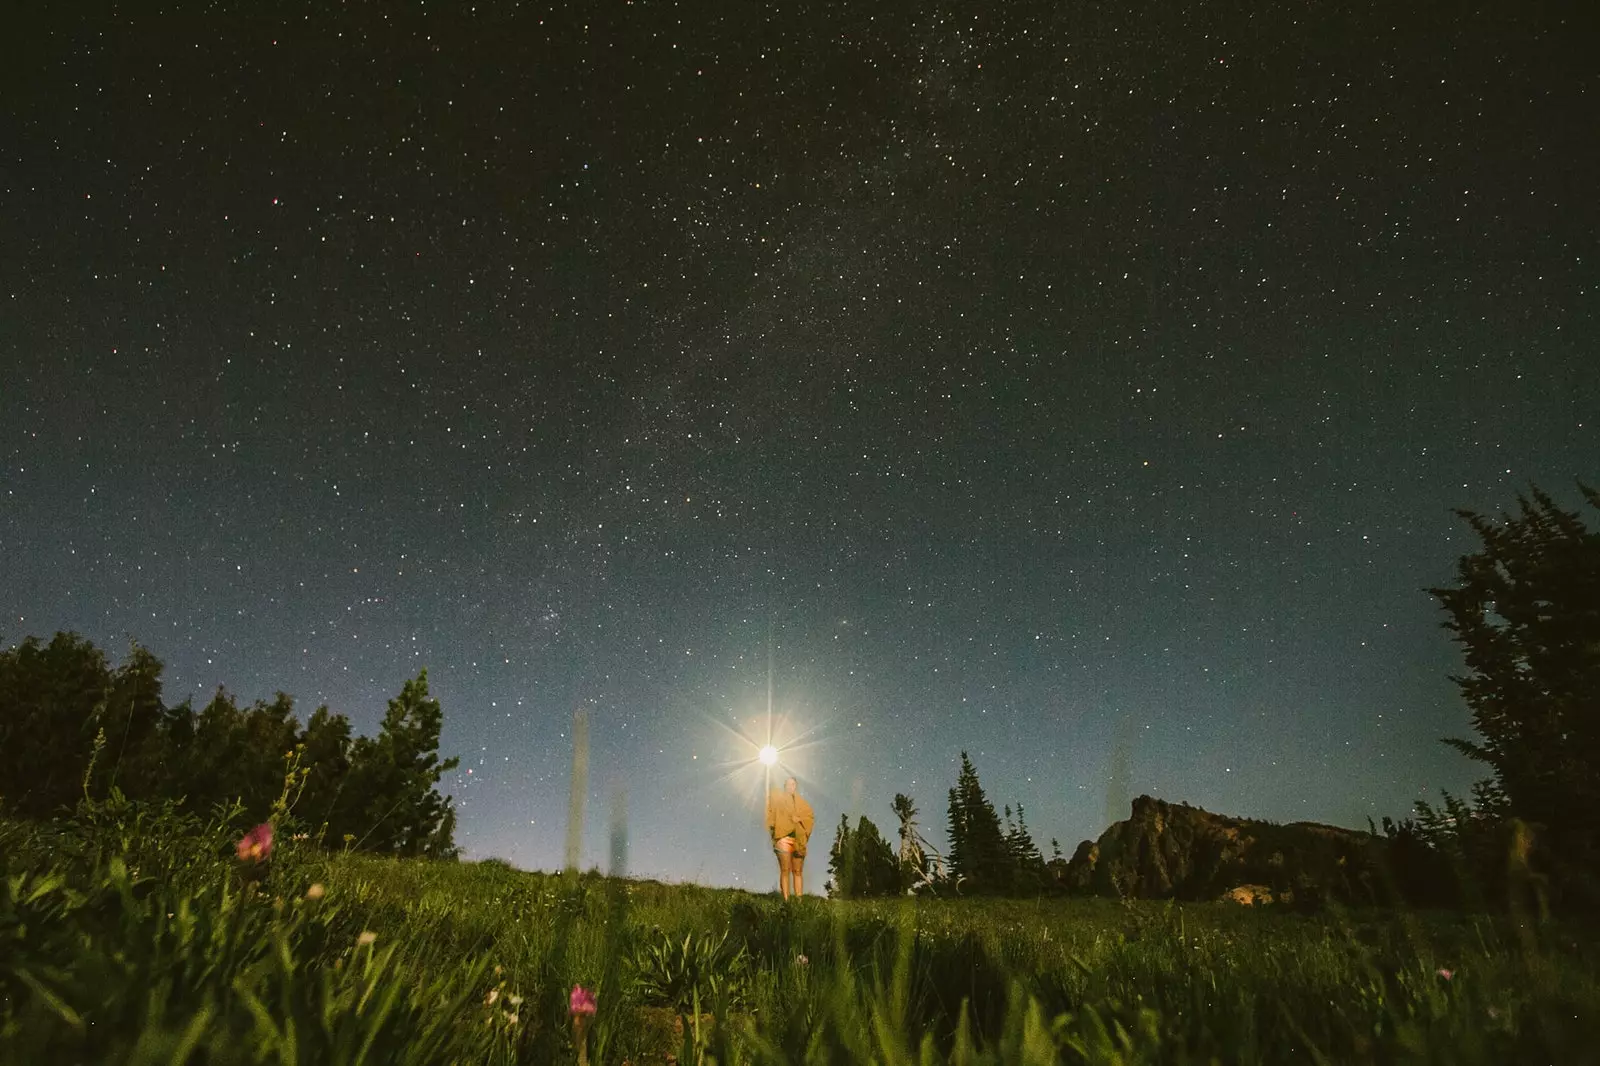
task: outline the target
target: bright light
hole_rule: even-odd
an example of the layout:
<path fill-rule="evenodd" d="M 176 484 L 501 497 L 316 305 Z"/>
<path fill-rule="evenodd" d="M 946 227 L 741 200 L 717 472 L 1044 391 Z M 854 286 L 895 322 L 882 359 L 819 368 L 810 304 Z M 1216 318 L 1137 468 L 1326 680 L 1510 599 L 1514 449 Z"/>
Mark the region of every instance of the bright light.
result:
<path fill-rule="evenodd" d="M 761 748 L 758 755 L 759 761 L 766 766 L 772 766 L 776 764 L 778 759 L 778 753 L 776 748 L 771 745 L 766 745 Z"/>

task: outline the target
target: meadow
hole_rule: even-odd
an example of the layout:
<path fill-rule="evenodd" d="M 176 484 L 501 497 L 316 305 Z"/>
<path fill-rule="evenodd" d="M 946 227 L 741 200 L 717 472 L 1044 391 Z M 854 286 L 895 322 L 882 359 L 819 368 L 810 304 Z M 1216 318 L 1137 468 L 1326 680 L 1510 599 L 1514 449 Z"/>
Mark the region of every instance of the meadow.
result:
<path fill-rule="evenodd" d="M 686 885 L 517 871 L 502 864 L 392 859 L 329 852 L 281 835 L 264 856 L 240 858 L 237 811 L 209 818 L 111 800 L 54 823 L 0 822 L 0 1063 L 168 1064 L 859 1063 L 1581 1063 L 1600 1059 L 1600 971 L 1593 931 L 1535 914 L 1321 911 L 1101 899 L 801 901 Z"/>

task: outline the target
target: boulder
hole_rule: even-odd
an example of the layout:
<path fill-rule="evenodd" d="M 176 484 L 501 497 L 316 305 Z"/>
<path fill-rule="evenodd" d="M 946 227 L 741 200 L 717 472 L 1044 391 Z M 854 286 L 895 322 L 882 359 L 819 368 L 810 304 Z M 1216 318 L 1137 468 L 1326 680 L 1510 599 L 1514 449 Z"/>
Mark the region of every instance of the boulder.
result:
<path fill-rule="evenodd" d="M 1286 892 L 1280 897 L 1275 897 L 1270 887 L 1265 885 L 1239 885 L 1223 893 L 1221 901 L 1235 903 L 1246 906 L 1271 903 L 1276 900 L 1286 903 L 1293 903 L 1292 892 Z"/>

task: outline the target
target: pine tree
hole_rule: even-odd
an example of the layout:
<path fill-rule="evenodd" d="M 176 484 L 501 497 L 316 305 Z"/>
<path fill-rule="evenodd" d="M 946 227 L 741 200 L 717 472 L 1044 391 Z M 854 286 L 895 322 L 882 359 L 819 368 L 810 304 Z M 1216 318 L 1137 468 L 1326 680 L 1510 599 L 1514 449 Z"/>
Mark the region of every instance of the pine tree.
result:
<path fill-rule="evenodd" d="M 1024 894 L 1036 893 L 1044 883 L 1045 866 L 1043 858 L 1031 836 L 1026 824 L 1024 807 L 1019 803 L 1016 809 L 1014 825 L 1010 823 L 1008 809 L 1008 829 L 1006 837 L 1007 851 L 1014 870 L 1014 890 Z"/>
<path fill-rule="evenodd" d="M 969 843 L 968 818 L 963 795 L 958 787 L 952 787 L 948 792 L 948 816 L 947 825 L 948 847 L 947 855 L 951 878 L 959 886 L 965 871 L 971 864 Z"/>
<path fill-rule="evenodd" d="M 950 790 L 949 824 L 951 841 L 949 858 L 951 873 L 964 893 L 1002 893 L 1009 890 L 1013 882 L 1014 867 L 999 817 L 985 795 L 967 752 L 961 752 L 962 764 L 956 787 Z"/>
<path fill-rule="evenodd" d="M 874 823 L 863 814 L 854 830 L 843 815 L 830 854 L 830 894 L 842 898 L 860 898 L 894 895 L 900 893 L 902 880 L 895 854 Z"/>
<path fill-rule="evenodd" d="M 1044 882 L 1047 887 L 1057 891 L 1065 889 L 1068 863 L 1064 856 L 1058 839 L 1052 838 L 1050 842 L 1051 848 L 1051 858 L 1045 863 L 1044 872 Z"/>
<path fill-rule="evenodd" d="M 825 888 L 831 897 L 847 898 L 848 891 L 854 871 L 848 869 L 851 853 L 849 845 L 850 832 L 847 815 L 841 814 L 840 822 L 836 830 L 835 839 L 830 849 L 828 867 L 830 878 Z"/>
<path fill-rule="evenodd" d="M 865 897 L 892 896 L 903 892 L 903 878 L 895 853 L 874 822 L 864 815 L 859 818 L 851 839 L 855 856 L 858 896 Z"/>

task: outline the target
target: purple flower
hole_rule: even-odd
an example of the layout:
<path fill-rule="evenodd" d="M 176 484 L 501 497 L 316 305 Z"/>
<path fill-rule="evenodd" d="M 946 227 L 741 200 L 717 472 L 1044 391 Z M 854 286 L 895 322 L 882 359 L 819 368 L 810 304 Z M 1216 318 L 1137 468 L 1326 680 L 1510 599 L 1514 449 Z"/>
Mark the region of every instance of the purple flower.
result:
<path fill-rule="evenodd" d="M 1451 980 L 1454 975 L 1454 971 L 1446 968 L 1440 968 L 1436 971 L 1437 975 L 1447 981 Z"/>
<path fill-rule="evenodd" d="M 273 828 L 270 822 L 264 822 L 250 830 L 241 838 L 236 847 L 239 860 L 261 861 L 269 857 L 272 849 L 273 839 Z"/>
<path fill-rule="evenodd" d="M 575 985 L 570 993 L 569 1010 L 572 1015 L 595 1015 L 597 1008 L 596 1000 L 593 993 L 587 990 L 580 985 Z"/>

